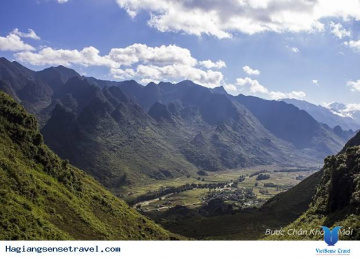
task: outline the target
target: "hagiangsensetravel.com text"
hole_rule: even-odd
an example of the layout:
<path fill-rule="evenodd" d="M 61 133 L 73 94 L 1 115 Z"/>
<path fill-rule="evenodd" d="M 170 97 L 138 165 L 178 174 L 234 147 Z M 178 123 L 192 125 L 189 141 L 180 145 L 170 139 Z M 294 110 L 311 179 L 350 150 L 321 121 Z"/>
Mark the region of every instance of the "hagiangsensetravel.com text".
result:
<path fill-rule="evenodd" d="M 42 246 L 44 247 L 18 246 L 6 245 L 5 248 L 5 252 L 8 253 L 116 253 L 121 252 L 121 248 L 119 247 L 111 247 L 99 248 L 99 246 L 70 246 L 54 247 L 50 247 Z"/>

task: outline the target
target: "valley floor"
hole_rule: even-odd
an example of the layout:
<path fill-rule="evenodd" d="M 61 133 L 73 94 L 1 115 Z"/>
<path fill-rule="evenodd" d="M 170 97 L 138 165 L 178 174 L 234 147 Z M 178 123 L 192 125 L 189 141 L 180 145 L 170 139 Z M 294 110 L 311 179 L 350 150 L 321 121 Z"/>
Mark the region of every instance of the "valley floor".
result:
<path fill-rule="evenodd" d="M 199 173 L 198 177 L 185 177 L 152 182 L 139 186 L 123 189 L 119 195 L 140 212 L 154 220 L 165 228 L 172 231 L 185 236 L 200 239 L 257 239 L 265 237 L 261 233 L 264 225 L 275 226 L 269 218 L 258 212 L 258 208 L 272 197 L 291 188 L 318 170 L 318 167 L 290 167 L 261 166 L 251 168 L 212 172 Z M 232 221 L 234 229 L 227 229 L 226 234 L 222 230 L 224 220 Z M 241 235 L 241 228 L 255 227 L 254 231 L 248 228 L 246 235 Z M 257 220 L 258 226 L 248 222 Z M 255 232 L 251 236 L 250 232 Z"/>

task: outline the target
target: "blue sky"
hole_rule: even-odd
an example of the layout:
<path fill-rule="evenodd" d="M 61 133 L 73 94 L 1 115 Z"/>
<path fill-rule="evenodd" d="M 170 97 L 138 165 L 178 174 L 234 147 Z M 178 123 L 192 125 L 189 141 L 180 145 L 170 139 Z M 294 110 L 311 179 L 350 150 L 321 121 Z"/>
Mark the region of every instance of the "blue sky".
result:
<path fill-rule="evenodd" d="M 222 1 L 212 0 L 183 1 L 171 0 L 29 0 L 2 0 L 0 4 L 0 56 L 15 60 L 37 71 L 49 66 L 66 65 L 86 75 L 104 79 L 118 80 L 135 79 L 144 84 L 148 82 L 165 80 L 174 82 L 189 79 L 208 87 L 223 85 L 232 94 L 254 95 L 269 99 L 276 99 L 288 97 L 303 99 L 317 104 L 333 102 L 341 102 L 347 104 L 360 104 L 360 0 L 350 0 L 339 1 L 331 0 L 226 0 Z"/>

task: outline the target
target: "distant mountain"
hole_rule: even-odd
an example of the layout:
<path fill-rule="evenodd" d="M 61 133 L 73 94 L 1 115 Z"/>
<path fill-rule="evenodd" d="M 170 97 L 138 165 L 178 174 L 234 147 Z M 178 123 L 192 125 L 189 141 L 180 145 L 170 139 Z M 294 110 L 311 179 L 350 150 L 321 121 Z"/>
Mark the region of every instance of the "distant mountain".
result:
<path fill-rule="evenodd" d="M 220 94 L 225 98 L 242 105 L 238 107 L 243 110 L 243 106 L 251 112 L 260 123 L 276 137 L 291 143 L 297 148 L 319 158 L 323 157 L 330 153 L 335 153 L 339 150 L 346 140 L 353 136 L 353 132 L 346 133 L 338 130 L 335 133 L 332 129 L 320 124 L 307 113 L 291 105 L 282 102 L 274 101 L 270 101 L 254 97 L 249 97 L 241 95 L 235 97 L 225 94 Z M 189 81 L 185 81 L 178 84 L 164 83 L 156 84 L 152 83 L 144 87 L 134 84 L 127 86 L 125 82 L 119 85 L 120 88 L 146 109 L 155 101 L 166 103 L 174 102 L 178 103 L 194 101 L 192 104 L 201 103 L 202 97 L 207 95 L 199 92 L 191 92 L 190 88 L 195 87 L 195 84 Z M 210 116 L 214 116 L 222 104 L 218 105 L 214 103 L 205 111 L 209 112 Z M 218 89 L 209 90 L 209 89 L 204 90 L 215 94 Z"/>
<path fill-rule="evenodd" d="M 277 137 L 293 144 L 298 148 L 307 151 L 316 150 L 315 155 L 323 157 L 330 153 L 336 153 L 346 141 L 355 134 L 351 131 L 344 131 L 340 128 L 332 129 L 320 124 L 307 113 L 299 110 L 291 105 L 276 101 L 270 101 L 254 97 L 240 95 L 236 97 L 232 97 L 224 92 L 223 87 L 208 90 L 215 94 L 219 93 L 236 102 L 241 104 L 249 110 L 263 126 Z M 150 105 L 157 101 L 164 103 L 177 102 L 184 100 L 188 101 L 192 99 L 201 98 L 202 94 L 197 95 L 195 94 L 183 95 L 195 84 L 189 81 L 185 81 L 175 85 L 168 83 L 161 83 L 157 84 L 151 83 L 145 87 L 139 85 L 131 81 L 131 86 L 124 82 L 118 85 L 122 90 L 140 104 L 144 109 L 148 109 Z"/>
<path fill-rule="evenodd" d="M 107 187 L 113 189 L 119 189 L 122 185 L 145 183 L 150 179 L 162 179 L 193 175 L 200 169 L 215 171 L 224 169 L 274 164 L 283 165 L 310 165 L 320 163 L 326 155 L 333 154 L 340 150 L 348 136 L 334 133 L 332 129 L 321 125 L 305 112 L 283 102 L 277 102 L 242 96 L 234 97 L 227 94 L 222 87 L 211 89 L 186 81 L 175 84 L 164 82 L 157 84 L 153 83 L 143 86 L 134 81 L 112 82 L 81 76 L 73 70 L 61 66 L 49 68 L 39 72 L 34 72 L 17 63 L 0 59 L 0 87 L 19 101 L 39 119 L 45 141 L 58 155 L 91 174 Z"/>
<path fill-rule="evenodd" d="M 360 124 L 360 111 L 356 106 L 353 108 L 348 108 L 345 104 L 335 102 L 328 105 L 327 106 L 328 109 L 335 114 L 339 115 L 343 117 L 350 118 L 355 121 L 356 121 L 357 124 Z"/>
<path fill-rule="evenodd" d="M 115 189 L 125 184 L 143 181 L 148 177 L 155 179 L 163 179 L 169 177 L 176 177 L 194 173 L 199 169 L 216 171 L 222 169 L 277 163 L 278 164 L 289 164 L 295 156 L 297 161 L 316 162 L 316 160 L 297 152 L 295 148 L 271 135 L 249 112 L 223 95 L 215 94 L 209 89 L 187 82 L 177 85 L 167 84 L 167 104 L 161 103 L 166 100 L 161 97 L 150 106 L 148 101 L 153 97 L 149 95 L 145 102 L 149 107 L 148 114 L 132 100 L 122 93 L 122 87 L 106 87 L 101 89 L 80 78 L 71 78 L 62 88 L 62 94 L 58 93 L 58 104 L 53 111 L 50 119 L 42 130 L 45 140 L 61 157 L 66 158 L 93 175 L 109 188 Z M 140 90 L 159 92 L 156 84 L 151 90 L 138 86 Z M 169 98 L 175 92 L 179 93 L 181 98 Z M 138 85 L 130 81 L 131 86 Z"/>
<path fill-rule="evenodd" d="M 115 87 L 101 89 L 90 84 L 85 80 L 78 78 L 72 78 L 63 86 L 62 91 L 57 100 L 57 104 L 52 112 L 51 117 L 42 130 L 46 143 L 57 153 L 93 175 L 109 188 L 117 188 L 122 185 L 135 182 L 139 180 L 145 180 L 149 177 L 157 179 L 185 175 L 195 169 L 174 146 L 165 139 L 164 134 L 157 126 L 157 122 L 136 104 L 128 99 L 119 88 Z"/>
<path fill-rule="evenodd" d="M 26 113 L 24 109 L 7 95 L 0 91 L 0 234 L 0 240 L 64 240 L 68 239 L 89 240 L 111 240 L 172 239 L 177 237 L 166 231 L 131 208 L 82 171 L 70 165 L 68 161 L 62 160 L 43 143 L 43 138 L 37 128 L 37 123 L 34 117 Z"/>
<path fill-rule="evenodd" d="M 252 112 L 259 121 L 272 133 L 279 138 L 292 143 L 298 148 L 307 151 L 315 151 L 313 155 L 325 155 L 331 153 L 336 153 L 339 149 L 339 145 L 343 145 L 346 140 L 353 136 L 353 133 L 342 135 L 338 135 L 330 128 L 321 124 L 318 122 L 306 112 L 301 110 L 294 106 L 281 101 L 271 101 L 249 96 L 240 95 L 234 98 L 237 102 L 243 105 Z"/>
<path fill-rule="evenodd" d="M 4 58 L 0 58 L 0 89 L 12 96 L 15 100 L 21 101 L 21 104 L 30 112 L 34 114 L 39 114 L 41 110 L 45 108 L 50 105 L 53 91 L 47 84 L 41 81 L 37 81 L 35 78 L 35 71 L 30 70 L 16 62 L 11 62 Z"/>
<path fill-rule="evenodd" d="M 356 121 L 356 120 L 350 117 L 346 117 L 338 115 L 342 110 L 346 108 L 345 104 L 334 103 L 328 108 L 319 105 L 315 105 L 305 101 L 293 99 L 283 99 L 287 103 L 292 104 L 302 110 L 304 110 L 307 112 L 318 121 L 322 123 L 326 124 L 332 128 L 339 126 L 344 130 L 351 130 L 356 131 L 360 129 L 360 121 Z"/>
<path fill-rule="evenodd" d="M 346 105 L 342 103 L 334 102 L 328 105 L 328 109 L 332 110 L 333 111 L 338 112 L 342 110 L 346 109 Z"/>

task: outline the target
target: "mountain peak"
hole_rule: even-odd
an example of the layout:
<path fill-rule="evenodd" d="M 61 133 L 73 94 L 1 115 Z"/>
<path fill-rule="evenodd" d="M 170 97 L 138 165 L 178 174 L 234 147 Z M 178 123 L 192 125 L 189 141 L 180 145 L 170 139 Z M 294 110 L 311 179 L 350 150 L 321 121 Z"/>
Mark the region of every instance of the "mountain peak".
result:
<path fill-rule="evenodd" d="M 181 86 L 185 86 L 183 85 L 190 86 L 196 86 L 203 87 L 199 85 L 190 80 L 185 80 L 183 81 L 182 81 L 176 84 L 176 85 Z"/>
<path fill-rule="evenodd" d="M 0 63 L 6 63 L 4 64 L 13 63 L 11 62 L 7 59 L 4 57 L 0 57 Z"/>
<path fill-rule="evenodd" d="M 214 93 L 221 94 L 227 94 L 227 92 L 223 86 L 218 86 L 220 87 L 216 87 L 212 89 L 213 94 Z"/>

